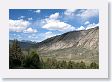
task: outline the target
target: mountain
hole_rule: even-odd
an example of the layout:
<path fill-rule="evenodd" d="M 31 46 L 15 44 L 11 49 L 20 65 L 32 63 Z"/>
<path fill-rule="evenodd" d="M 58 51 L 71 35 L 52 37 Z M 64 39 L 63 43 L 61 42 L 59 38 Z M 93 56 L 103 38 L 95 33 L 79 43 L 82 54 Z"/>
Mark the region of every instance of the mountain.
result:
<path fill-rule="evenodd" d="M 71 31 L 63 34 L 62 35 L 58 35 L 47 39 L 43 41 L 38 43 L 30 41 L 20 41 L 20 45 L 24 53 L 26 53 L 28 49 L 33 49 L 37 50 L 37 51 L 43 59 L 44 58 L 54 58 L 58 60 L 64 60 L 68 61 L 71 60 L 77 62 L 83 61 L 88 64 L 90 64 L 92 62 L 96 62 L 98 65 L 99 61 L 99 28 L 97 25 L 97 27 L 86 30 L 75 31 Z M 9 44 L 12 45 L 13 40 L 11 40 L 10 39 Z"/>
<path fill-rule="evenodd" d="M 24 50 L 25 49 L 32 48 L 36 48 L 37 46 L 36 47 L 37 42 L 28 41 L 26 40 L 21 40 L 23 41 L 19 41 L 20 45 L 20 47 Z M 9 40 L 9 45 L 12 46 L 14 40 Z"/>
<path fill-rule="evenodd" d="M 93 62 L 94 62 L 98 63 L 99 61 L 99 27 L 94 27 L 96 28 L 87 29 L 89 30 L 74 31 L 68 32 L 61 35 L 55 36 L 47 39 L 37 44 L 37 49 L 39 53 L 40 53 L 42 57 L 52 57 L 57 59 L 58 60 L 67 60 L 80 61 L 84 61 L 88 63 Z"/>

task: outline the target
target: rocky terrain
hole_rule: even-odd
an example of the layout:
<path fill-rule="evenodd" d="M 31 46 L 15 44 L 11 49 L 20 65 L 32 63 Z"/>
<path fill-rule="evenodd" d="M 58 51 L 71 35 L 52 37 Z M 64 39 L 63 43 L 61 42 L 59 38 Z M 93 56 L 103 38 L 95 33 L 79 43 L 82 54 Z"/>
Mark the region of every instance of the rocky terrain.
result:
<path fill-rule="evenodd" d="M 37 44 L 37 50 L 41 55 L 43 57 L 50 57 L 54 58 L 58 60 L 72 60 L 77 62 L 78 61 L 85 61 L 87 63 L 95 62 L 98 63 L 99 61 L 99 27 L 94 27 L 96 28 L 87 29 L 89 30 L 73 31 L 65 33 L 64 34 L 49 38 Z"/>

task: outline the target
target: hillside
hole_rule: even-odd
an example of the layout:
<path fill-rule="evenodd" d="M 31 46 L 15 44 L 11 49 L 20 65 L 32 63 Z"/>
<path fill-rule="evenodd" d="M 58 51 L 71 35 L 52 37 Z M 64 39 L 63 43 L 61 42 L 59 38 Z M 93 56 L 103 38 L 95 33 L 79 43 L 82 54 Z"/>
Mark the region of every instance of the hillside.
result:
<path fill-rule="evenodd" d="M 99 59 L 99 45 L 98 47 L 99 43 L 99 27 L 94 27 L 96 28 L 87 29 L 89 30 L 74 31 L 68 32 L 61 35 L 56 36 L 45 40 L 37 44 L 37 50 L 41 55 L 43 57 L 57 58 L 55 59 L 59 60 L 67 60 L 80 61 L 82 60 L 88 63 L 93 62 L 94 62 L 98 63 Z"/>

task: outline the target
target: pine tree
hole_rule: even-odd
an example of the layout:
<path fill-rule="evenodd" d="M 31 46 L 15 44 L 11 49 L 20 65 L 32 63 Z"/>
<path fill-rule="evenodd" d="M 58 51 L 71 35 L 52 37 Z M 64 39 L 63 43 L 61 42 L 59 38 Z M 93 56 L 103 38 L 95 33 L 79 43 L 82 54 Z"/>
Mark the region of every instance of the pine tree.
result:
<path fill-rule="evenodd" d="M 68 64 L 68 69 L 73 69 L 74 66 L 72 61 L 69 61 Z"/>
<path fill-rule="evenodd" d="M 12 68 L 20 67 L 22 63 L 23 57 L 23 56 L 20 46 L 19 42 L 16 40 L 14 40 L 12 46 L 9 46 L 9 67 Z"/>
<path fill-rule="evenodd" d="M 98 64 L 97 64 L 94 62 L 93 61 L 90 65 L 90 68 L 94 69 L 98 69 L 99 68 Z"/>
<path fill-rule="evenodd" d="M 85 63 L 82 61 L 79 63 L 79 68 L 81 69 L 85 69 L 86 67 Z"/>
<path fill-rule="evenodd" d="M 61 68 L 63 69 L 67 69 L 67 62 L 63 60 L 61 63 Z"/>
<path fill-rule="evenodd" d="M 37 53 L 33 51 L 32 53 L 31 51 L 31 54 L 26 56 L 26 57 L 23 63 L 25 63 L 22 65 L 26 68 L 35 69 L 40 69 L 41 67 L 40 59 L 38 54 Z"/>

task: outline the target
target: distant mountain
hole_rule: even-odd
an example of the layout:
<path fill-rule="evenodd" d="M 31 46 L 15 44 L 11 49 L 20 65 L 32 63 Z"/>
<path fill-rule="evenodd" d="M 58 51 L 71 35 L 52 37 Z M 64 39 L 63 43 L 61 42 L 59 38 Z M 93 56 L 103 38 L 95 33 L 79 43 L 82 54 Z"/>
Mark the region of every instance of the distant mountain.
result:
<path fill-rule="evenodd" d="M 93 62 L 94 62 L 98 63 L 99 59 L 99 27 L 94 27 L 96 28 L 87 29 L 89 30 L 74 31 L 68 32 L 61 35 L 55 36 L 47 39 L 37 44 L 37 49 L 39 53 L 41 53 L 42 56 L 51 57 L 53 57 L 60 60 L 69 60 L 80 61 L 82 60 L 88 63 Z"/>
<path fill-rule="evenodd" d="M 21 40 L 23 41 L 19 41 L 20 45 L 21 48 L 23 49 L 27 49 L 30 48 L 28 49 L 32 48 L 36 48 L 37 46 L 37 42 L 28 41 L 26 40 Z M 11 47 L 14 40 L 9 40 L 9 44 Z"/>

